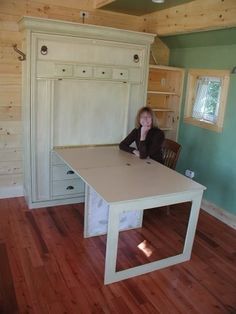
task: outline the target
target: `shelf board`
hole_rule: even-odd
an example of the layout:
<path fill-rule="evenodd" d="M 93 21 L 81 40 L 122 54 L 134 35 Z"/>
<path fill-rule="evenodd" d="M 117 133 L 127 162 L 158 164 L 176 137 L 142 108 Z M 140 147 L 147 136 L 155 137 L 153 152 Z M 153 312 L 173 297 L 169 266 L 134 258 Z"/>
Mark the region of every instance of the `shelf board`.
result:
<path fill-rule="evenodd" d="M 161 109 L 163 108 L 158 109 L 160 108 L 155 108 L 151 107 L 154 112 L 176 112 L 174 110 L 170 109 L 163 109 L 165 108 Z"/>
<path fill-rule="evenodd" d="M 156 91 L 152 91 L 150 90 L 146 92 L 149 94 L 153 94 L 168 95 L 179 96 L 177 93 L 173 92 L 168 92 Z"/>
<path fill-rule="evenodd" d="M 160 126 L 159 128 L 164 131 L 169 131 L 173 130 L 173 128 L 167 127 L 162 127 Z"/>

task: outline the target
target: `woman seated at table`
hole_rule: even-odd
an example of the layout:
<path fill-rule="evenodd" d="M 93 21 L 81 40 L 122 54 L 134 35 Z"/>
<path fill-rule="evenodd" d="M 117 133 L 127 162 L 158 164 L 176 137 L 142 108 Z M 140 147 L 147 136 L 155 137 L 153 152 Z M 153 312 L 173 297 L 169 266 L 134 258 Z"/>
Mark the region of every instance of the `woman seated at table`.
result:
<path fill-rule="evenodd" d="M 154 160 L 158 162 L 163 163 L 162 152 L 162 144 L 164 140 L 165 136 L 163 131 L 158 128 L 156 116 L 150 107 L 143 107 L 139 109 L 139 110 L 136 116 L 135 125 L 135 129 L 133 129 L 129 135 L 120 143 L 119 148 L 124 151 L 132 153 L 142 159 L 149 157 Z M 132 147 L 131 144 L 135 142 L 137 147 L 137 148 Z"/>

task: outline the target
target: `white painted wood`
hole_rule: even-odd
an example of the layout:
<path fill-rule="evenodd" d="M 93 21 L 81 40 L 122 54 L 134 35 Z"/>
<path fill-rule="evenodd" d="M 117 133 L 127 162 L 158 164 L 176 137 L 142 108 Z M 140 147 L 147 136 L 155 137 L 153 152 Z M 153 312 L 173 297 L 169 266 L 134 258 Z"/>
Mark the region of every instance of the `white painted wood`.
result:
<path fill-rule="evenodd" d="M 132 163 L 133 165 L 137 164 L 138 165 L 142 165 L 143 161 L 138 158 L 133 154 L 128 154 L 125 152 L 120 150 L 116 144 L 111 146 L 88 146 L 82 147 L 54 148 L 54 153 L 58 155 L 64 162 L 68 164 L 69 167 L 73 168 L 73 170 L 78 171 L 89 168 L 102 168 L 127 165 Z"/>
<path fill-rule="evenodd" d="M 89 189 L 94 189 L 99 196 L 98 201 L 104 200 L 105 210 L 109 205 L 107 240 L 104 283 L 107 284 L 149 272 L 182 262 L 190 259 L 200 207 L 203 191 L 205 187 L 152 160 L 142 160 L 131 154 L 119 151 L 118 147 L 113 146 L 111 147 L 97 147 L 65 148 L 55 149 L 55 151 L 86 183 L 86 190 L 85 227 L 84 235 L 87 236 L 94 231 L 96 235 L 97 230 L 88 230 L 90 210 L 92 200 Z M 188 201 L 192 202 L 191 210 L 187 230 L 183 252 L 175 256 L 170 257 L 154 262 L 125 270 L 116 272 L 116 266 L 120 216 L 125 212 L 131 212 L 135 208 L 136 211 L 142 211 L 148 208 L 153 208 Z M 102 218 L 94 213 L 95 222 Z"/>
<path fill-rule="evenodd" d="M 164 268 L 173 265 L 189 260 L 191 256 L 192 247 L 197 224 L 200 205 L 202 195 L 202 191 L 194 193 L 196 194 L 192 197 L 187 197 L 186 200 L 191 200 L 192 202 L 190 216 L 188 224 L 187 233 L 185 239 L 184 248 L 182 253 L 177 255 L 162 259 L 157 261 L 116 272 L 117 253 L 119 230 L 117 220 L 118 222 L 119 212 L 123 209 L 117 208 L 116 204 L 110 206 L 110 211 L 107 241 L 107 245 L 105 267 L 105 276 L 104 283 L 108 284 L 139 275 Z M 159 204 L 158 197 L 155 200 L 155 204 L 153 204 L 153 207 L 157 207 L 165 205 L 168 205 L 168 200 L 164 203 Z M 172 195 L 172 202 L 179 202 L 178 195 Z"/>
<path fill-rule="evenodd" d="M 53 198 L 55 197 L 67 195 L 76 194 L 83 194 L 84 196 L 84 182 L 79 178 L 75 179 L 61 180 L 56 180 L 52 182 L 52 194 Z"/>
<path fill-rule="evenodd" d="M 142 83 L 145 77 L 143 71 L 142 67 L 129 67 L 123 68 L 122 66 L 118 67 L 113 65 L 105 66 L 102 67 L 95 64 L 89 64 L 91 65 L 76 63 L 71 64 L 61 63 L 56 63 L 52 61 L 38 61 L 36 69 L 38 79 L 39 78 L 63 78 L 88 79 L 101 79 L 115 81 L 128 82 L 133 84 Z M 102 75 L 101 70 L 107 73 Z"/>
<path fill-rule="evenodd" d="M 59 164 L 61 165 L 53 165 L 52 168 L 52 179 L 55 180 L 61 180 L 74 179 L 78 178 L 78 174 L 77 176 L 74 171 L 71 168 L 64 164 Z"/>
<path fill-rule="evenodd" d="M 32 197 L 33 201 L 45 200 L 49 200 L 51 195 L 50 186 L 50 159 L 49 159 L 51 147 L 51 107 L 52 99 L 53 81 L 40 80 L 35 85 L 35 89 L 33 89 L 33 98 L 34 96 L 32 111 L 32 121 L 33 125 L 31 141 L 32 167 L 32 176 L 33 180 L 32 185 L 33 190 Z"/>
<path fill-rule="evenodd" d="M 119 143 L 126 132 L 126 118 L 127 108 L 129 104 L 129 88 L 128 84 L 108 82 L 91 81 L 90 84 L 86 81 L 66 80 L 55 81 L 54 98 L 54 136 L 53 140 L 54 146 L 80 145 L 93 144 Z"/>
<path fill-rule="evenodd" d="M 89 25 L 36 18 L 26 17 L 19 21 L 20 30 L 24 33 L 23 49 L 28 57 L 23 64 L 23 94 L 24 138 L 24 185 L 25 195 L 30 208 L 53 204 L 56 202 L 55 197 L 62 203 L 71 202 L 67 194 L 63 200 L 63 195 L 55 194 L 55 185 L 53 177 L 56 172 L 52 170 L 52 166 L 60 162 L 55 161 L 51 151 L 54 146 L 67 146 L 95 144 L 109 144 L 118 143 L 127 133 L 133 124 L 137 109 L 145 104 L 147 80 L 149 50 L 150 44 L 154 39 L 154 35 Z M 43 45 L 47 46 L 47 54 L 40 53 Z M 134 55 L 138 55 L 138 62 L 135 62 Z M 81 199 L 79 194 L 76 200 Z"/>
<path fill-rule="evenodd" d="M 19 27 L 20 31 L 27 29 L 30 29 L 34 32 L 44 33 L 49 34 L 49 33 L 56 34 L 63 34 L 67 36 L 71 36 L 75 37 L 86 38 L 101 39 L 110 41 L 111 39 L 116 42 L 118 42 L 148 45 L 152 43 L 154 38 L 156 34 L 143 33 L 139 32 L 117 29 L 109 27 L 98 26 L 86 24 L 81 24 L 72 22 L 57 20 L 39 18 L 35 18 L 24 16 L 19 22 Z"/>
<path fill-rule="evenodd" d="M 144 160 L 140 159 L 134 155 L 119 150 L 118 146 L 104 147 L 96 147 L 69 148 L 58 148 L 53 150 L 69 164 L 71 168 L 77 172 L 82 178 L 92 186 L 96 188 L 96 192 L 109 203 L 114 202 L 118 202 L 154 196 L 164 196 L 175 193 L 182 193 L 186 191 L 193 191 L 202 190 L 203 186 L 196 182 L 153 160 Z"/>

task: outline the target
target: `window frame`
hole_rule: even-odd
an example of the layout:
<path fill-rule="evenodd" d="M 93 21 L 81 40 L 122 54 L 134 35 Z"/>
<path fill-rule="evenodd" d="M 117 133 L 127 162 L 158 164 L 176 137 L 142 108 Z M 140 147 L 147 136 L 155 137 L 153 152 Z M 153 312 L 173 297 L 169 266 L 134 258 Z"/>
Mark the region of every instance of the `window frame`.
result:
<path fill-rule="evenodd" d="M 223 128 L 224 119 L 224 115 L 226 107 L 228 90 L 229 84 L 230 74 L 230 70 L 223 70 L 201 69 L 189 69 L 188 72 L 187 84 L 185 105 L 184 116 L 184 122 L 190 124 L 203 128 L 218 132 L 222 132 Z M 192 117 L 193 108 L 195 99 L 195 92 L 197 80 L 198 76 L 213 77 L 219 77 L 222 81 L 221 92 L 219 104 L 218 115 L 215 123 L 213 122 L 198 119 Z"/>

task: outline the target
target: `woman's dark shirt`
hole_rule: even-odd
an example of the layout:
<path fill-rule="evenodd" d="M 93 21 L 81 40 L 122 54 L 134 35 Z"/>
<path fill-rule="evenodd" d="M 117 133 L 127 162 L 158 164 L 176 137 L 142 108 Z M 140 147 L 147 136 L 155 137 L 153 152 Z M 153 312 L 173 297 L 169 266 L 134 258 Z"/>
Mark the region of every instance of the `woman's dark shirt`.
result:
<path fill-rule="evenodd" d="M 135 142 L 140 154 L 140 159 L 144 159 L 148 157 L 161 163 L 163 163 L 162 152 L 162 144 L 164 140 L 165 136 L 164 137 L 164 132 L 158 128 L 151 128 L 148 132 L 144 141 L 140 141 L 141 131 L 141 126 L 140 128 L 136 128 L 132 130 L 130 134 L 120 143 L 119 148 L 127 152 L 133 153 L 133 152 L 136 148 L 129 146 L 134 142 Z"/>

